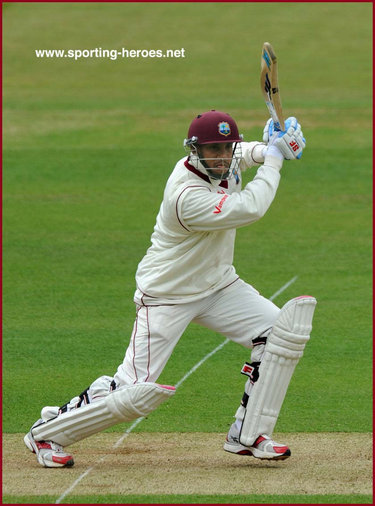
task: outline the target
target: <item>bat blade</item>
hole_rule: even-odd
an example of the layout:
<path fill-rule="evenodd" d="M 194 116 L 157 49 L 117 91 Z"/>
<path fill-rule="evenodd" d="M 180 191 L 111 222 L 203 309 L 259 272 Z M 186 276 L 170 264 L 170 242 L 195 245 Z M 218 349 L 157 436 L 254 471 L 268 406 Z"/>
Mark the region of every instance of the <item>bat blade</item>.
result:
<path fill-rule="evenodd" d="M 261 66 L 261 71 L 260 80 L 262 93 L 271 117 L 273 119 L 276 130 L 285 130 L 284 121 L 278 83 L 278 77 L 277 60 L 276 55 L 270 43 L 265 42 L 262 49 Z"/>

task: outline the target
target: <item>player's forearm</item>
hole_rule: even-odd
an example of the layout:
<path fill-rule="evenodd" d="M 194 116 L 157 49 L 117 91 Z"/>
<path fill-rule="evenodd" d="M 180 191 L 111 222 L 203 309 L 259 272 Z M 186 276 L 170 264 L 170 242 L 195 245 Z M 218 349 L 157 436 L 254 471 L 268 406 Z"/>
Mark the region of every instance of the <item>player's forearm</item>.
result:
<path fill-rule="evenodd" d="M 257 165 L 266 165 L 280 171 L 283 161 L 283 157 L 277 156 L 272 152 L 272 148 L 269 148 L 266 143 L 254 142 L 242 142 L 242 154 L 241 169 L 244 170 L 247 168 Z"/>
<path fill-rule="evenodd" d="M 254 142 L 241 142 L 242 156 L 241 165 L 241 170 L 246 170 L 246 169 L 254 166 L 263 164 L 267 147 L 266 143 L 259 142 L 254 141 Z"/>
<path fill-rule="evenodd" d="M 243 190 L 238 193 L 228 194 L 205 192 L 201 190 L 193 190 L 187 194 L 178 208 L 179 220 L 185 224 L 187 229 L 194 231 L 208 231 L 232 229 L 245 226 L 260 219 L 265 213 L 271 204 L 276 193 L 280 178 L 279 170 L 272 166 L 262 165 L 259 169 L 253 181 L 247 184 Z"/>
<path fill-rule="evenodd" d="M 259 220 L 266 213 L 273 201 L 280 181 L 280 175 L 279 171 L 283 162 L 279 163 L 279 160 L 266 156 L 265 162 L 258 170 L 256 175 L 252 181 L 247 184 L 242 192 L 245 195 L 254 216 Z"/>
<path fill-rule="evenodd" d="M 281 169 L 283 164 L 284 159 L 274 155 L 270 149 L 268 147 L 268 150 L 265 157 L 263 165 L 264 167 L 268 167 L 279 172 L 280 172 Z"/>

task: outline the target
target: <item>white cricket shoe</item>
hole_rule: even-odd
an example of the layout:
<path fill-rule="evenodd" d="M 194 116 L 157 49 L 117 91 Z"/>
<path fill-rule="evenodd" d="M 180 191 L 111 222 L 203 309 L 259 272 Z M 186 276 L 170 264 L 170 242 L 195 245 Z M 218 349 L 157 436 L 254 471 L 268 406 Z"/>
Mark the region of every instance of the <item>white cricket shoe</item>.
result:
<path fill-rule="evenodd" d="M 260 435 L 256 440 L 251 447 L 245 446 L 240 443 L 239 436 L 239 431 L 235 424 L 232 425 L 227 435 L 225 444 L 224 445 L 224 450 L 240 455 L 246 455 L 261 459 L 276 460 L 284 460 L 290 456 L 291 452 L 288 446 L 277 443 L 268 436 L 266 435 Z"/>
<path fill-rule="evenodd" d="M 32 452 L 36 454 L 38 462 L 45 467 L 70 467 L 74 465 L 74 461 L 73 456 L 65 452 L 62 446 L 50 441 L 36 441 L 32 434 L 32 428 L 29 433 L 25 435 L 24 442 L 28 449 Z M 44 421 L 39 419 L 33 426 L 38 425 Z"/>

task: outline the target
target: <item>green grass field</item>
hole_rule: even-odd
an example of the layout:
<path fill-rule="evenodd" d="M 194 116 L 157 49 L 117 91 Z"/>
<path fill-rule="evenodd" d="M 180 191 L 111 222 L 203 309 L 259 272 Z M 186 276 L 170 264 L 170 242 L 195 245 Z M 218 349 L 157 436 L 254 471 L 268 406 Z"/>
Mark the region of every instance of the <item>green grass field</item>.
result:
<path fill-rule="evenodd" d="M 237 232 L 235 266 L 239 275 L 269 297 L 295 275 L 299 279 L 274 300 L 280 306 L 293 296 L 309 293 L 318 299 L 312 336 L 293 379 L 277 425 L 277 432 L 371 432 L 372 300 L 372 161 L 371 67 L 372 57 L 372 3 L 7 3 L 3 4 L 4 167 L 3 172 L 4 244 L 3 432 L 25 433 L 44 405 L 63 404 L 101 374 L 113 375 L 126 350 L 135 314 L 133 300 L 135 268 L 147 249 L 166 180 L 176 161 L 184 155 L 182 143 L 193 116 L 214 107 L 234 115 L 246 140 L 260 140 L 267 114 L 259 86 L 260 52 L 263 41 L 270 40 L 278 53 L 281 95 L 286 115 L 297 115 L 308 143 L 301 162 L 285 162 L 277 198 L 262 221 Z M 248 354 L 231 342 L 212 357 L 181 386 L 176 396 L 139 425 L 134 432 L 226 432 L 240 399 L 244 381 L 239 372 Z M 224 337 L 192 324 L 183 336 L 159 381 L 176 384 L 197 362 L 223 341 Z M 98 49 L 185 49 L 185 59 L 37 59 L 34 49 Z M 142 498 L 101 496 L 64 499 L 75 502 L 203 502 L 200 496 L 153 497 L 152 491 Z M 369 496 L 327 496 L 305 497 L 306 502 L 369 502 Z M 54 502 L 56 497 L 43 497 L 43 490 L 26 490 L 18 497 L 6 497 L 7 502 L 28 503 L 32 492 L 40 502 Z M 244 497 L 253 502 L 304 502 L 303 496 L 274 496 Z M 205 502 L 242 502 L 234 489 L 232 498 L 206 497 Z M 111 429 L 122 433 L 128 423 Z M 248 181 L 256 174 L 254 168 L 247 176 Z"/>

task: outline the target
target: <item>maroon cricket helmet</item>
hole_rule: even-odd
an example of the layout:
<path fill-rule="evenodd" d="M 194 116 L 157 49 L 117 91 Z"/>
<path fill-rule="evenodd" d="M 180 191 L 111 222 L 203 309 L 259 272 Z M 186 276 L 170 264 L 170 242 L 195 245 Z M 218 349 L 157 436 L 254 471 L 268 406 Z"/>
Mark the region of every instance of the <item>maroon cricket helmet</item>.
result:
<path fill-rule="evenodd" d="M 240 142 L 243 140 L 243 136 L 239 134 L 237 125 L 233 118 L 229 114 L 214 110 L 212 110 L 198 115 L 192 122 L 189 128 L 188 137 L 185 141 L 185 145 L 198 144 L 200 145 L 213 143 L 236 142 Z"/>

